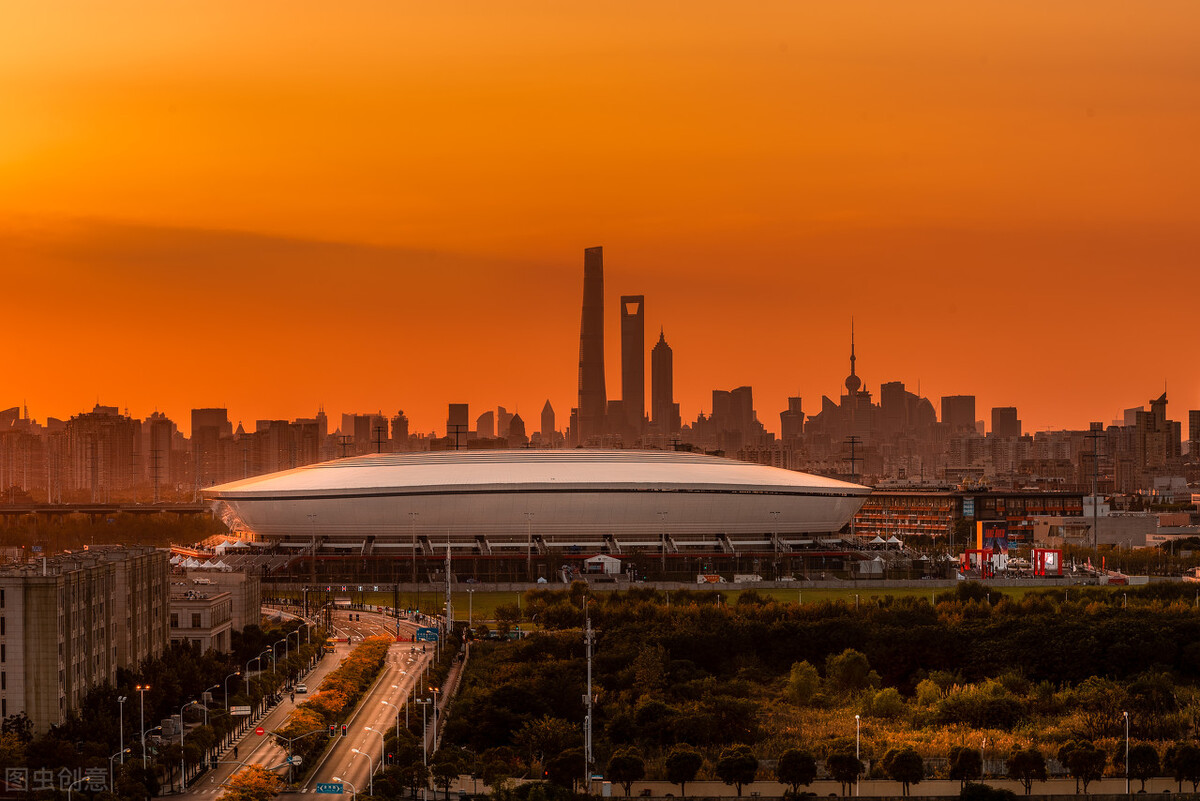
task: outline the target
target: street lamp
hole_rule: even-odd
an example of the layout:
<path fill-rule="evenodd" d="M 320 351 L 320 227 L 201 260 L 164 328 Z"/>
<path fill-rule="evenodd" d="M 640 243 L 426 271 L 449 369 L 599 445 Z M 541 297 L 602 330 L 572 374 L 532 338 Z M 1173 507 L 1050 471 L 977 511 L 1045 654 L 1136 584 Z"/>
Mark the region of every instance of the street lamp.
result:
<path fill-rule="evenodd" d="M 1129 725 L 1130 721 L 1128 711 L 1123 712 L 1125 731 L 1125 765 L 1126 795 L 1130 794 L 1130 777 L 1129 754 Z"/>
<path fill-rule="evenodd" d="M 113 761 L 119 756 L 121 759 L 122 766 L 124 763 L 124 755 L 132 750 L 130 749 L 121 749 L 120 751 L 109 758 L 109 764 L 110 780 L 109 785 L 111 790 L 115 793 L 115 776 L 114 772 Z"/>
<path fill-rule="evenodd" d="M 859 763 L 859 773 L 861 773 L 862 768 L 860 754 L 860 715 L 856 714 L 855 716 L 856 732 L 856 759 Z M 859 796 L 859 781 L 858 774 L 856 774 L 855 789 L 855 795 Z"/>
<path fill-rule="evenodd" d="M 364 727 L 365 731 L 372 732 L 380 735 L 381 739 L 381 767 L 383 766 L 385 759 L 385 736 L 382 731 L 376 730 L 369 726 Z"/>
<path fill-rule="evenodd" d="M 237 677 L 242 675 L 242 671 L 236 671 L 228 675 L 223 682 L 223 686 L 225 697 L 225 706 L 228 711 L 229 708 L 229 699 L 228 682 L 229 678 Z"/>
<path fill-rule="evenodd" d="M 270 649 L 265 649 L 259 656 L 265 655 L 269 655 L 271 657 L 272 667 L 272 672 L 275 673 L 276 672 L 275 665 L 275 659 L 274 646 Z"/>
<path fill-rule="evenodd" d="M 356 748 L 352 749 L 352 753 L 364 756 L 368 759 L 369 767 L 369 795 L 374 795 L 373 790 L 373 763 L 369 754 Z"/>
<path fill-rule="evenodd" d="M 285 662 L 288 657 L 288 638 L 286 635 L 283 639 L 275 642 L 272 647 L 272 653 L 274 656 L 274 648 L 281 642 L 283 642 L 285 646 Z"/>
<path fill-rule="evenodd" d="M 422 735 L 423 757 L 423 765 L 428 766 L 428 747 L 427 732 L 426 709 L 427 705 L 432 703 L 432 699 L 426 698 L 419 698 L 415 701 L 422 706 Z"/>
<path fill-rule="evenodd" d="M 187 708 L 196 704 L 196 701 L 190 701 L 181 706 L 180 719 L 181 772 L 180 781 L 180 792 L 182 793 L 186 788 L 186 768 L 184 750 L 184 738 L 185 732 L 184 713 Z"/>
<path fill-rule="evenodd" d="M 438 695 L 441 689 L 437 687 L 431 687 L 430 691 L 434 694 L 432 715 L 434 723 L 434 749 L 436 752 L 438 745 L 439 718 L 438 709 Z"/>
<path fill-rule="evenodd" d="M 123 706 L 128 697 L 125 696 L 118 696 L 120 722 L 119 729 L 119 754 L 121 758 L 121 764 L 124 765 L 124 756 L 125 750 L 123 744 Z"/>
<path fill-rule="evenodd" d="M 382 700 L 381 703 L 392 707 L 396 710 L 396 735 L 397 744 L 399 743 L 400 731 L 400 721 L 399 708 L 394 704 L 386 700 Z M 398 685 L 392 685 L 392 689 L 399 689 Z"/>
<path fill-rule="evenodd" d="M 67 795 L 68 801 L 70 801 L 72 791 L 74 787 L 80 784 L 87 783 L 91 781 L 91 776 L 85 776 L 75 781 L 68 786 L 68 793 Z"/>
<path fill-rule="evenodd" d="M 144 718 L 144 694 L 152 688 L 147 684 L 145 685 L 139 684 L 134 688 L 140 695 L 141 720 L 140 725 L 142 733 L 141 739 L 142 751 L 143 769 L 147 768 Z"/>
<path fill-rule="evenodd" d="M 352 801 L 356 798 L 356 788 L 354 784 L 347 780 L 334 776 L 333 779 L 334 782 L 344 783 L 350 785 L 352 790 Z"/>

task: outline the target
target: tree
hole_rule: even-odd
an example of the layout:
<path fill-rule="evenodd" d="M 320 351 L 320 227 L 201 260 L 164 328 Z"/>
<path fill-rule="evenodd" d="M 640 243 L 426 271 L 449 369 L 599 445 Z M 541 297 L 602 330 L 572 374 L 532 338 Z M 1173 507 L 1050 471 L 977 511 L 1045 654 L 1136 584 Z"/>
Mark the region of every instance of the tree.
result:
<path fill-rule="evenodd" d="M 685 789 L 686 783 L 693 781 L 703 763 L 703 756 L 688 745 L 678 745 L 666 756 L 665 765 L 668 782 L 679 785 L 681 797 L 686 798 Z"/>
<path fill-rule="evenodd" d="M 816 668 L 807 661 L 793 663 L 791 668 L 786 690 L 788 697 L 794 702 L 801 705 L 808 704 L 819 688 L 820 677 Z"/>
<path fill-rule="evenodd" d="M 535 760 L 545 763 L 563 751 L 566 745 L 578 737 L 578 726 L 564 719 L 543 715 L 540 719 L 528 721 L 517 731 L 513 738 L 513 743 L 527 748 L 530 764 Z"/>
<path fill-rule="evenodd" d="M 274 797 L 282 787 L 282 779 L 276 774 L 267 770 L 259 765 L 251 765 L 239 771 L 229 780 L 223 798 L 232 801 L 268 801 Z"/>
<path fill-rule="evenodd" d="M 863 690 L 878 682 L 879 678 L 871 669 L 867 657 L 859 651 L 852 649 L 847 649 L 837 655 L 830 654 L 826 660 L 826 679 L 837 689 L 848 692 Z"/>
<path fill-rule="evenodd" d="M 753 783 L 756 777 L 758 766 L 758 760 L 748 746 L 739 745 L 724 749 L 721 754 L 715 767 L 716 774 L 725 784 L 735 786 L 737 796 L 741 796 L 742 785 Z"/>
<path fill-rule="evenodd" d="M 575 747 L 564 751 L 545 765 L 547 779 L 552 783 L 572 791 L 576 783 L 583 779 L 586 766 L 584 752 L 581 747 Z"/>
<path fill-rule="evenodd" d="M 1141 781 L 1141 790 L 1145 791 L 1145 782 L 1149 779 L 1159 775 L 1161 771 L 1159 755 L 1156 749 L 1148 743 L 1141 743 L 1130 748 L 1128 769 L 1129 777 Z"/>
<path fill-rule="evenodd" d="M 439 750 L 430 768 L 430 772 L 435 788 L 440 787 L 445 790 L 447 801 L 450 797 L 450 785 L 461 775 L 461 767 L 458 760 L 449 755 L 443 755 Z"/>
<path fill-rule="evenodd" d="M 497 606 L 495 612 L 497 624 L 497 629 L 502 635 L 507 635 L 513 624 L 518 623 L 522 616 L 519 605 L 510 603 L 508 604 L 502 604 Z"/>
<path fill-rule="evenodd" d="M 863 766 L 859 758 L 852 753 L 847 751 L 830 754 L 826 761 L 826 768 L 831 777 L 841 784 L 843 796 L 847 795 L 848 787 L 856 781 L 863 771 Z"/>
<path fill-rule="evenodd" d="M 626 747 L 617 750 L 610 759 L 607 768 L 610 780 L 616 782 L 622 786 L 627 797 L 630 795 L 632 784 L 645 776 L 645 766 L 643 758 L 639 750 L 634 747 Z"/>
<path fill-rule="evenodd" d="M 960 792 L 965 786 L 967 782 L 978 780 L 982 775 L 982 759 L 981 752 L 977 749 L 956 746 L 951 749 L 949 755 L 950 779 L 960 781 Z"/>
<path fill-rule="evenodd" d="M 1192 783 L 1194 793 L 1200 783 L 1200 748 L 1190 743 L 1174 744 L 1168 751 L 1166 761 L 1180 787 L 1180 789 L 1184 780 Z"/>
<path fill-rule="evenodd" d="M 411 790 L 412 797 L 416 799 L 418 790 L 422 790 L 428 786 L 430 775 L 428 767 L 421 762 L 415 762 L 401 769 L 400 777 L 406 787 Z"/>
<path fill-rule="evenodd" d="M 789 785 L 793 794 L 798 793 L 801 785 L 808 786 L 817 776 L 817 767 L 815 759 L 810 753 L 796 749 L 788 749 L 781 754 L 776 767 L 776 777 L 781 783 Z"/>
<path fill-rule="evenodd" d="M 1090 782 L 1101 777 L 1107 760 L 1107 755 L 1088 740 L 1074 740 L 1063 745 L 1059 750 L 1057 757 L 1059 761 L 1068 771 L 1076 781 L 1076 793 L 1078 794 L 1081 781 L 1085 793 Z"/>
<path fill-rule="evenodd" d="M 1026 749 L 1018 749 L 1009 756 L 1006 762 L 1007 773 L 1009 777 L 1022 783 L 1026 795 L 1030 795 L 1033 781 L 1047 781 L 1047 775 L 1044 755 L 1037 749 L 1032 746 Z"/>
<path fill-rule="evenodd" d="M 903 750 L 889 752 L 884 761 L 884 769 L 892 779 L 902 784 L 902 796 L 909 796 L 909 785 L 918 783 L 924 778 L 924 763 L 920 754 L 910 747 L 905 747 Z"/>

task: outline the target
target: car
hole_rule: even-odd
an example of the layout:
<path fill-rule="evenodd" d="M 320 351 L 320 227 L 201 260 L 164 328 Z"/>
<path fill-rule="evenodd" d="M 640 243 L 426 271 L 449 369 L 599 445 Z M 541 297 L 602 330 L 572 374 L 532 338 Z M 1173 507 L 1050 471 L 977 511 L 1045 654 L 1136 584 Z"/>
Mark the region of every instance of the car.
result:
<path fill-rule="evenodd" d="M 298 694 L 305 694 L 308 692 L 306 683 L 299 683 L 295 685 L 295 692 Z"/>

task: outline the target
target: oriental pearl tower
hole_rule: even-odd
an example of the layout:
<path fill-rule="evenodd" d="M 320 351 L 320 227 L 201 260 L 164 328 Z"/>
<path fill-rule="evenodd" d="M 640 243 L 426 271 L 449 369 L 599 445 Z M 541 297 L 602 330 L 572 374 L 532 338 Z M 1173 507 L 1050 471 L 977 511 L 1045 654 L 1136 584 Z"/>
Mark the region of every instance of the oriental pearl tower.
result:
<path fill-rule="evenodd" d="M 849 395 L 853 396 L 857 394 L 861 386 L 861 379 L 855 374 L 855 366 L 856 358 L 854 348 L 854 324 L 852 319 L 851 343 L 850 366 L 850 374 L 845 380 L 845 384 Z"/>

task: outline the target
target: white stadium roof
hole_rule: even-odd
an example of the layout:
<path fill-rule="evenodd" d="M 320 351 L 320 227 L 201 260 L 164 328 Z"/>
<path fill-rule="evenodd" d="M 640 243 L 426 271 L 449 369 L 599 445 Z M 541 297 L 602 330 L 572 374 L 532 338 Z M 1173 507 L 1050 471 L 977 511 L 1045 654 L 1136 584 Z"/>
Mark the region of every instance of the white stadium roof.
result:
<path fill-rule="evenodd" d="M 484 537 L 495 547 L 533 535 L 557 540 L 636 535 L 635 539 L 694 534 L 710 537 L 726 533 L 776 534 L 834 532 L 846 523 L 870 492 L 869 488 L 819 476 L 699 454 L 666 451 L 532 450 L 450 451 L 366 455 L 313 465 L 205 489 L 206 498 L 227 504 L 244 526 L 269 540 L 299 542 L 318 536 L 329 548 L 334 542 L 407 541 L 418 534 L 438 542 Z"/>

